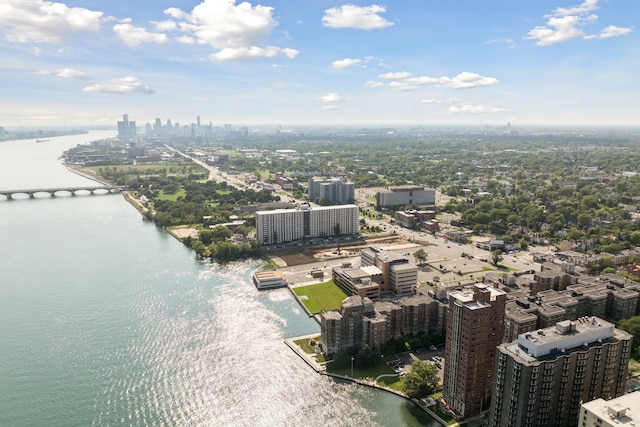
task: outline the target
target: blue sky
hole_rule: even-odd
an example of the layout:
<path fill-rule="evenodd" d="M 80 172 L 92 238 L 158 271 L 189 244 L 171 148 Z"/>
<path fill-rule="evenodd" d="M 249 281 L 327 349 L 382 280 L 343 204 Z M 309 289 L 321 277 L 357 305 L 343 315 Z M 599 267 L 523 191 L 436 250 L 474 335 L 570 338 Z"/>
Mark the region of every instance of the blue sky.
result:
<path fill-rule="evenodd" d="M 264 0 L 249 2 L 226 0 L 157 0 L 146 2 L 131 0 L 70 0 L 62 3 L 43 0 L 1 0 L 0 5 L 0 127 L 112 125 L 125 112 L 140 125 L 158 118 L 188 124 L 199 114 L 204 123 L 241 125 L 356 124 L 371 126 L 403 124 L 428 125 L 563 125 L 636 126 L 640 117 L 640 39 L 638 35 L 639 0 L 395 0 L 388 2 L 301 0 Z"/>

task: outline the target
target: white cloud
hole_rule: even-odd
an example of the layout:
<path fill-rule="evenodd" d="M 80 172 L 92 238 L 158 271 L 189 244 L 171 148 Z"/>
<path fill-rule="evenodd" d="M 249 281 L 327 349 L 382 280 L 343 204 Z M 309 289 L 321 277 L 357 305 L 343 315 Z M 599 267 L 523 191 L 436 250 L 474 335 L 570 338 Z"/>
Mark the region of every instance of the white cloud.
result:
<path fill-rule="evenodd" d="M 361 65 L 362 61 L 361 59 L 345 58 L 345 59 L 333 61 L 331 67 L 337 69 L 341 69 L 355 67 Z"/>
<path fill-rule="evenodd" d="M 394 81 L 389 84 L 389 85 L 392 90 L 399 91 L 412 91 L 417 89 L 417 86 L 412 85 L 402 81 Z"/>
<path fill-rule="evenodd" d="M 435 84 L 437 86 L 458 89 L 462 89 L 488 85 L 493 85 L 498 83 L 497 78 L 483 76 L 476 73 L 466 72 L 462 72 L 453 77 L 448 77 L 444 76 L 440 77 L 421 76 L 413 77 L 408 77 L 402 80 L 405 84 L 415 86 L 431 84 Z M 396 74 L 400 75 L 402 73 L 389 73 L 378 77 L 391 76 Z M 410 75 L 410 73 L 405 74 Z"/>
<path fill-rule="evenodd" d="M 211 59 L 219 61 L 238 60 L 240 61 L 245 60 L 250 60 L 258 58 L 273 58 L 281 54 L 283 54 L 289 58 L 295 58 L 299 52 L 293 49 L 285 49 L 273 46 L 268 46 L 264 48 L 253 46 L 248 47 L 232 48 L 226 48 L 218 51 L 210 55 Z"/>
<path fill-rule="evenodd" d="M 127 23 L 125 24 L 118 24 L 113 27 L 113 29 L 119 39 L 124 42 L 127 46 L 136 47 L 143 43 L 154 43 L 163 44 L 169 41 L 165 33 L 152 33 L 143 28 L 134 26 Z"/>
<path fill-rule="evenodd" d="M 382 82 L 371 81 L 367 81 L 366 83 L 365 81 L 365 87 L 377 88 L 385 86 L 386 85 Z"/>
<path fill-rule="evenodd" d="M 134 93 L 151 94 L 155 93 L 155 91 L 141 82 L 138 78 L 131 76 L 127 76 L 127 77 L 111 80 L 105 83 L 101 83 L 85 87 L 82 91 L 87 92 L 108 93 L 115 94 L 125 94 Z"/>
<path fill-rule="evenodd" d="M 317 99 L 326 104 L 327 103 L 344 102 L 352 100 L 351 99 L 351 97 L 344 97 L 335 92 L 333 92 L 322 96 Z"/>
<path fill-rule="evenodd" d="M 449 104 L 459 101 L 455 98 L 448 98 L 446 99 L 424 99 L 420 102 L 427 104 Z"/>
<path fill-rule="evenodd" d="M 598 9 L 597 3 L 598 5 L 599 0 L 585 0 L 581 5 L 574 6 L 567 8 L 557 8 L 553 11 L 553 15 L 558 16 L 564 16 L 587 13 Z"/>
<path fill-rule="evenodd" d="M 340 109 L 338 106 L 334 105 L 326 105 L 322 107 L 323 112 L 324 111 L 339 111 Z"/>
<path fill-rule="evenodd" d="M 443 114 L 476 114 L 491 113 L 504 112 L 509 110 L 497 107 L 492 107 L 484 105 L 479 105 L 465 104 L 459 107 L 457 106 L 452 106 Z"/>
<path fill-rule="evenodd" d="M 412 74 L 409 72 L 390 72 L 388 73 L 381 74 L 377 77 L 387 80 L 392 80 L 405 79 L 410 78 Z"/>
<path fill-rule="evenodd" d="M 177 21 L 178 28 L 186 34 L 179 37 L 178 41 L 185 43 L 207 44 L 216 50 L 210 57 L 215 60 L 221 61 L 232 60 L 245 60 L 259 58 L 271 58 L 280 54 L 292 59 L 299 53 L 295 49 L 270 46 L 262 46 L 277 26 L 278 22 L 273 16 L 273 8 L 261 5 L 253 6 L 246 1 L 236 5 L 236 0 L 204 0 L 188 13 L 177 8 L 168 8 L 163 12 Z"/>
<path fill-rule="evenodd" d="M 103 13 L 79 7 L 69 7 L 62 3 L 39 0 L 3 0 L 0 6 L 0 32 L 5 33 L 5 38 L 11 42 L 24 43 L 34 42 L 39 43 L 58 43 L 72 33 L 83 32 L 97 32 L 100 28 L 100 23 Z"/>
<path fill-rule="evenodd" d="M 497 84 L 498 80 L 495 78 L 482 76 L 476 73 L 467 72 L 463 72 L 452 78 L 446 77 L 440 77 L 438 80 L 439 85 L 451 88 L 460 89 L 481 86 Z"/>
<path fill-rule="evenodd" d="M 595 38 L 603 39 L 621 36 L 630 34 L 633 30 L 632 28 L 628 28 L 613 26 L 615 25 L 610 25 L 602 30 L 599 34 L 591 36 L 587 36 L 586 39 Z"/>
<path fill-rule="evenodd" d="M 547 20 L 545 25 L 537 26 L 528 32 L 525 39 L 536 40 L 536 45 L 541 46 L 548 46 L 578 38 L 589 39 L 618 37 L 632 32 L 632 28 L 625 28 L 612 25 L 608 26 L 598 34 L 587 34 L 582 28 L 597 21 L 599 16 L 591 13 L 598 8 L 598 4 L 599 0 L 585 0 L 579 5 L 566 8 L 556 8 L 551 15 L 544 16 Z"/>
<path fill-rule="evenodd" d="M 55 71 L 56 76 L 63 78 L 79 80 L 91 80 L 91 77 L 85 73 L 81 71 L 69 68 L 66 68 Z"/>
<path fill-rule="evenodd" d="M 431 77 L 425 76 L 421 76 L 417 77 L 413 77 L 405 79 L 406 82 L 410 84 L 417 85 L 433 84 L 438 83 L 440 79 L 438 78 Z"/>
<path fill-rule="evenodd" d="M 378 5 L 373 5 L 366 7 L 361 7 L 350 4 L 325 10 L 325 14 L 322 19 L 323 25 L 330 28 L 352 28 L 368 30 L 375 29 L 380 29 L 395 25 L 378 14 L 386 12 L 386 8 Z"/>
<path fill-rule="evenodd" d="M 177 41 L 184 44 L 196 44 L 197 42 L 198 41 L 194 38 L 190 36 L 180 36 L 176 38 Z"/>
<path fill-rule="evenodd" d="M 157 31 L 164 32 L 171 32 L 177 30 L 177 25 L 175 21 L 171 20 L 165 20 L 163 21 L 152 21 L 151 23 L 153 24 Z"/>

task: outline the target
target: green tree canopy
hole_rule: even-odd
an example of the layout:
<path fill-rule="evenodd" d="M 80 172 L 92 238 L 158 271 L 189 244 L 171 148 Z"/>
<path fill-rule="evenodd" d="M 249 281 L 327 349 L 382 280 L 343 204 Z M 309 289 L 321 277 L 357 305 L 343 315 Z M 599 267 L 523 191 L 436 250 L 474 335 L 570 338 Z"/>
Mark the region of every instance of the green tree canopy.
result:
<path fill-rule="evenodd" d="M 439 380 L 437 368 L 429 362 L 417 360 L 412 363 L 411 368 L 402 379 L 402 384 L 401 386 L 404 393 L 411 398 L 423 398 L 434 393 L 439 384 Z"/>
<path fill-rule="evenodd" d="M 424 249 L 421 248 L 419 249 L 413 253 L 414 257 L 419 261 L 420 265 L 424 264 L 427 259 L 427 254 L 424 250 Z"/>
<path fill-rule="evenodd" d="M 636 359 L 636 360 L 640 359 L 640 316 L 635 316 L 628 319 L 621 320 L 617 326 L 618 328 L 628 332 L 633 336 L 632 358 Z"/>
<path fill-rule="evenodd" d="M 502 255 L 503 253 L 502 251 L 498 249 L 491 252 L 491 261 L 495 266 L 499 266 L 498 265 L 503 259 Z"/>

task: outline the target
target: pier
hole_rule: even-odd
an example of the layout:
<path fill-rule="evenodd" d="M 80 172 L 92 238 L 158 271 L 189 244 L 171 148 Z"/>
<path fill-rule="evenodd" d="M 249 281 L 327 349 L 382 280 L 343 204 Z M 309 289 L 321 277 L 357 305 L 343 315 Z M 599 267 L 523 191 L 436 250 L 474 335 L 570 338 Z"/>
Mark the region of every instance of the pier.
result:
<path fill-rule="evenodd" d="M 86 193 L 90 195 L 119 193 L 125 190 L 126 186 L 97 185 L 99 186 L 87 186 L 65 187 L 40 188 L 36 189 L 0 190 L 0 201 L 2 196 L 4 196 L 6 200 L 13 200 L 15 195 L 21 194 L 25 194 L 31 199 L 36 198 L 36 194 L 45 193 L 52 197 L 56 197 L 60 193 L 70 194 L 71 196 L 75 196 L 79 194 Z"/>

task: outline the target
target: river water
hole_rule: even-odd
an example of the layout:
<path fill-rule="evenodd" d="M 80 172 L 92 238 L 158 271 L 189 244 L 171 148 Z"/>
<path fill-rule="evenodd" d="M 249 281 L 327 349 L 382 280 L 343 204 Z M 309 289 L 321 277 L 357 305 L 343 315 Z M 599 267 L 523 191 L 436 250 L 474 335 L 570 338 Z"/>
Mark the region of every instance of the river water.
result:
<path fill-rule="evenodd" d="M 335 426 L 435 426 L 439 425 L 410 402 L 391 394 L 352 384 L 341 384 L 315 373 L 283 343 L 283 338 L 319 332 L 319 326 L 305 315 L 286 289 L 258 292 L 248 279 L 256 265 L 246 261 L 222 267 L 197 261 L 191 252 L 165 232 L 147 221 L 118 194 L 0 201 L 0 426 L 291 426 L 312 425 Z M 111 131 L 54 138 L 37 144 L 34 139 L 0 142 L 0 190 L 89 185 L 93 182 L 66 170 L 58 159 L 63 151 L 80 143 L 114 135 Z"/>

